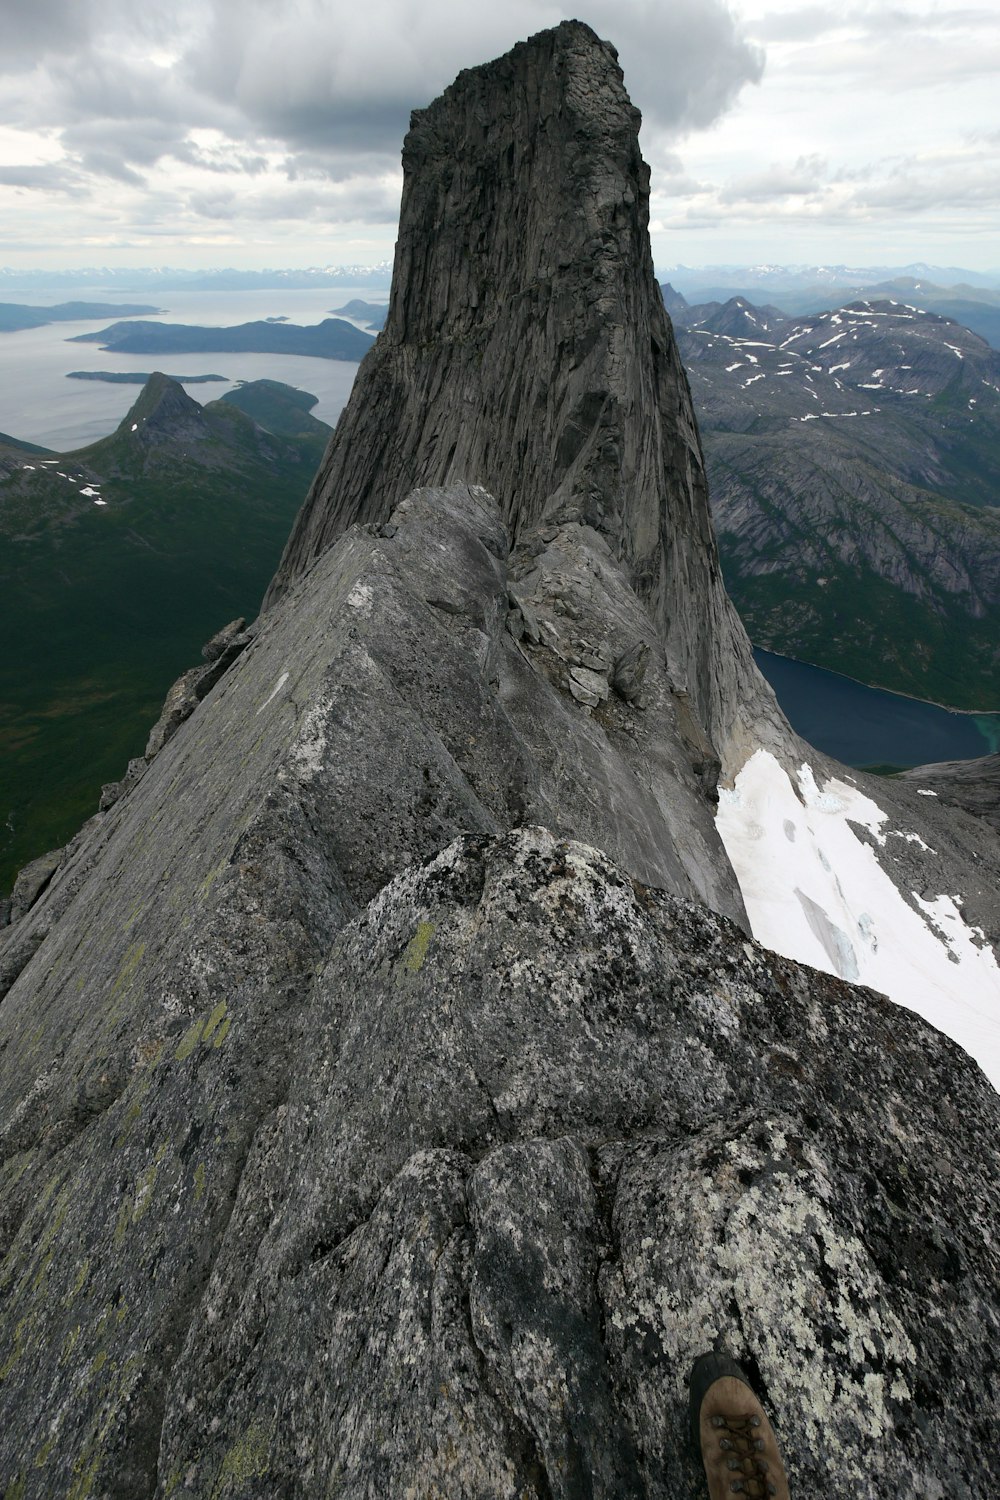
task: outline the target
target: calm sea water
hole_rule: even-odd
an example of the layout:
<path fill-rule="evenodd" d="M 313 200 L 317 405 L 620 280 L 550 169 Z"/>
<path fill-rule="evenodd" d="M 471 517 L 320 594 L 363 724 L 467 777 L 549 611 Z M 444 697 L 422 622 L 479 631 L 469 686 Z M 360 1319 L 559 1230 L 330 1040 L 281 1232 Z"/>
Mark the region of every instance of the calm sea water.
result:
<path fill-rule="evenodd" d="M 62 323 L 0 335 L 0 432 L 64 452 L 87 445 L 113 431 L 140 394 L 140 386 L 66 379 L 68 371 L 100 369 L 189 375 L 216 373 L 227 377 L 226 382 L 189 386 L 189 394 L 202 404 L 221 397 L 239 381 L 272 378 L 315 394 L 320 399 L 312 414 L 333 425 L 347 399 L 358 367 L 355 363 L 307 357 L 259 354 L 127 355 L 104 353 L 98 345 L 66 342 L 73 335 L 102 329 L 115 319 L 110 316 L 96 320 Z M 299 325 L 315 324 L 354 297 L 376 303 L 387 301 L 386 289 L 361 286 L 324 289 L 226 292 L 190 291 L 162 294 L 80 291 L 78 301 L 157 304 L 165 309 L 159 321 L 220 327 L 279 316 Z M 11 298 L 34 306 L 72 300 L 76 292 Z"/>
<path fill-rule="evenodd" d="M 928 703 L 865 686 L 839 674 L 756 649 L 753 653 L 760 669 L 771 684 L 786 715 L 795 730 L 817 748 L 850 766 L 892 765 L 906 767 L 945 760 L 977 757 L 1000 749 L 1000 714 L 959 714 Z"/>

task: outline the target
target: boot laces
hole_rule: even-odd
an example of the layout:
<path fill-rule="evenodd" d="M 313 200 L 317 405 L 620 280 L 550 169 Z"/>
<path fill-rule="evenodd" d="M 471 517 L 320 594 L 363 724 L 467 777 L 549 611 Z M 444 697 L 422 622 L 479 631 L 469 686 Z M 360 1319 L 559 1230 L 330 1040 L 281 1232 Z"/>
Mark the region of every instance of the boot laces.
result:
<path fill-rule="evenodd" d="M 729 1490 L 735 1494 L 740 1493 L 758 1500 L 777 1494 L 777 1486 L 769 1477 L 769 1464 L 763 1456 L 765 1444 L 760 1434 L 761 1424 L 758 1416 L 716 1415 L 711 1422 L 720 1433 L 720 1448 L 727 1454 L 727 1466 L 733 1475 Z"/>

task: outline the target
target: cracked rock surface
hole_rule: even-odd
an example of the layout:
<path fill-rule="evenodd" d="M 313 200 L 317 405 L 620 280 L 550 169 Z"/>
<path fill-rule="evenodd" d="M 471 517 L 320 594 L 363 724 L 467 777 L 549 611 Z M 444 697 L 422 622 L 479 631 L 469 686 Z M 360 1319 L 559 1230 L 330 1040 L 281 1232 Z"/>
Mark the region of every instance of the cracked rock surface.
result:
<path fill-rule="evenodd" d="M 712 817 L 723 755 L 785 731 L 746 674 L 716 569 L 686 388 L 645 302 L 644 170 L 612 50 L 572 22 L 461 80 L 414 124 L 390 334 L 363 376 L 377 408 L 352 407 L 355 459 L 338 436 L 265 615 L 216 639 L 205 677 L 181 679 L 154 756 L 131 771 L 59 859 L 26 874 L 0 945 L 0 1488 L 5 1500 L 321 1500 L 330 1497 L 697 1500 L 702 1485 L 687 1446 L 685 1383 L 692 1358 L 714 1344 L 743 1360 L 774 1417 L 795 1493 L 957 1500 L 993 1496 L 998 1328 L 998 1096 L 961 1049 L 897 1005 L 764 951 L 747 939 L 743 902 Z M 467 280 L 453 305 L 444 289 L 480 211 L 516 262 L 491 302 Z M 568 220 L 565 263 L 552 225 L 531 245 L 513 179 Z M 519 353 L 507 416 L 488 372 Z M 566 159 L 580 207 L 559 196 L 555 163 Z M 439 213 L 443 260 L 417 254 Z M 433 457 L 463 437 L 462 464 Z M 493 462 L 498 498 L 478 483 Z"/>

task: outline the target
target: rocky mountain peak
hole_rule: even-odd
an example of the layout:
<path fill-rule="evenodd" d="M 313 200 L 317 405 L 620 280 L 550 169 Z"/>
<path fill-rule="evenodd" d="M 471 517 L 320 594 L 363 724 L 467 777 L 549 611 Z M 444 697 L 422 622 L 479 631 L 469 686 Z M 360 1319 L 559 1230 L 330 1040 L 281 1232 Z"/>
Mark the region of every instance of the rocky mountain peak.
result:
<path fill-rule="evenodd" d="M 159 435 L 175 436 L 193 429 L 202 432 L 205 428 L 201 405 L 190 397 L 179 382 L 161 372 L 153 372 L 143 387 L 137 399 L 119 426 L 118 432 L 125 435 L 141 432 L 148 436 Z"/>
<path fill-rule="evenodd" d="M 413 485 L 461 482 L 485 487 L 496 496 L 516 544 L 541 523 L 587 525 L 604 538 L 653 616 L 677 681 L 688 686 L 703 723 L 720 742 L 728 736 L 734 703 L 745 703 L 762 693 L 743 633 L 722 591 L 698 436 L 685 377 L 653 271 L 647 228 L 649 174 L 638 145 L 639 115 L 627 96 L 614 49 L 577 21 L 534 36 L 494 62 L 465 71 L 429 108 L 415 112 L 403 151 L 404 187 L 389 314 L 384 329 L 366 359 L 268 596 L 267 607 L 354 521 L 381 524 Z"/>
<path fill-rule="evenodd" d="M 842 861 L 842 844 L 813 834 L 821 816 L 882 826 L 856 786 L 828 796 L 802 765 L 796 793 L 761 745 L 762 699 L 718 575 L 697 434 L 645 241 L 645 174 L 612 49 L 572 22 L 459 79 L 412 127 L 392 306 L 294 535 L 267 612 L 214 636 L 198 676 L 182 679 L 145 754 L 68 849 L 35 874 L 0 942 L 0 1488 L 20 1500 L 250 1500 L 438 1494 L 448 1500 L 693 1500 L 703 1489 L 687 1436 L 686 1381 L 694 1356 L 715 1345 L 744 1360 L 779 1421 L 792 1492 L 851 1496 L 992 1495 L 982 1461 L 996 1432 L 998 1096 L 957 1044 L 889 1000 L 755 945 L 718 825 L 725 816 L 778 902 L 789 849 L 802 883 Z M 843 903 L 799 894 L 799 921 L 833 952 L 879 947 L 883 904 L 838 928 Z M 719 745 L 749 754 L 744 783 L 765 776 L 785 820 L 737 786 L 718 794 Z M 911 892 L 948 829 L 911 845 L 911 821 L 890 830 Z"/>

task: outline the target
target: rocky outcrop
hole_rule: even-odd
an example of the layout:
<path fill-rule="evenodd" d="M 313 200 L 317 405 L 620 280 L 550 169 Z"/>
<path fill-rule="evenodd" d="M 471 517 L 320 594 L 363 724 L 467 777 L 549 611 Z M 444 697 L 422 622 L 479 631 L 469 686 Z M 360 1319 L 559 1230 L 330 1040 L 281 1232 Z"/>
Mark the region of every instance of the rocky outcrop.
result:
<path fill-rule="evenodd" d="M 881 997 L 777 957 L 748 940 L 741 897 L 714 825 L 720 723 L 750 734 L 762 700 L 724 698 L 743 668 L 712 666 L 738 647 L 708 554 L 697 555 L 699 485 L 679 376 L 671 494 L 600 489 L 601 456 L 586 443 L 566 465 L 555 512 L 524 468 L 525 510 L 468 482 L 420 486 L 325 536 L 317 501 L 308 509 L 270 607 L 250 633 L 226 631 L 211 652 L 243 648 L 145 768 L 73 843 L 0 948 L 0 1490 L 11 1500 L 256 1500 L 347 1495 L 695 1500 L 701 1485 L 687 1444 L 684 1387 L 692 1356 L 716 1345 L 743 1359 L 775 1415 L 794 1491 L 866 1497 L 989 1496 L 997 1325 L 998 1095 L 954 1043 Z M 449 104 L 429 110 L 409 139 L 426 154 L 409 205 L 434 198 L 461 118 L 470 133 L 458 166 L 480 205 L 514 111 L 524 170 L 556 141 L 570 163 L 636 161 L 631 117 L 609 49 L 573 23 L 460 80 Z M 429 328 L 416 288 L 458 328 L 436 285 L 405 273 L 389 316 Z M 438 343 L 442 381 L 466 366 L 458 338 Z M 401 385 L 372 430 L 417 410 Z M 416 349 L 399 350 L 371 369 L 421 368 Z M 662 403 L 647 414 L 656 444 L 667 430 Z M 487 430 L 472 386 L 467 428 Z M 463 103 L 495 104 L 502 130 Z M 610 296 L 595 250 L 595 297 Z M 447 420 L 428 387 L 428 420 Z M 591 376 L 617 379 L 610 355 Z"/>
<path fill-rule="evenodd" d="M 599 532 L 654 618 L 677 682 L 689 691 L 696 712 L 716 744 L 741 739 L 743 718 L 781 719 L 753 665 L 745 635 L 724 593 L 711 525 L 702 459 L 687 384 L 653 272 L 648 239 L 648 172 L 637 143 L 638 115 L 627 98 L 614 50 L 577 21 L 543 34 L 487 66 L 467 71 L 430 107 L 415 114 L 403 150 L 404 184 L 391 302 L 385 327 L 365 361 L 267 598 L 268 608 L 352 521 L 381 523 L 414 485 L 460 481 L 484 486 L 496 495 L 516 541 L 537 525 L 583 524 Z"/>
<path fill-rule="evenodd" d="M 943 762 L 916 767 L 902 773 L 903 778 L 950 807 L 959 808 L 985 821 L 1000 832 L 1000 754 L 993 754 L 966 761 Z"/>

